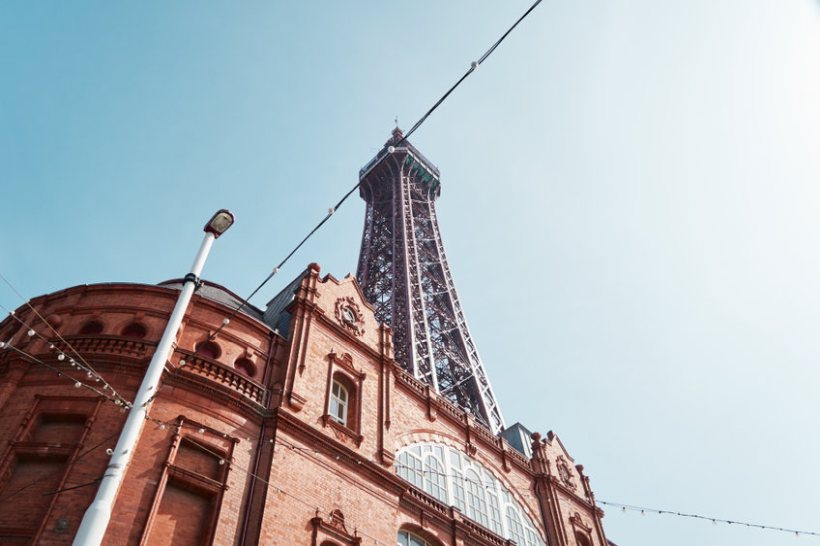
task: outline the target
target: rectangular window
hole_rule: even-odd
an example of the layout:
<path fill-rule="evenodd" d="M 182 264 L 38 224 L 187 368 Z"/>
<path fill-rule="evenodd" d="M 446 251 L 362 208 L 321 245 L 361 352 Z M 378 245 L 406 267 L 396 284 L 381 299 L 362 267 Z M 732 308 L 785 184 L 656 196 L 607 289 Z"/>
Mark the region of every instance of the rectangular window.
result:
<path fill-rule="evenodd" d="M 32 453 L 26 454 L 14 455 L 14 461 L 7 478 L 0 488 L 0 528 L 15 528 L 29 540 L 37 533 L 55 492 L 58 488 L 64 474 L 67 457 L 42 457 Z M 0 529 L 0 535 L 4 534 Z"/>
<path fill-rule="evenodd" d="M 34 406 L 29 410 L 26 420 L 28 426 L 21 428 L 2 463 L 3 472 L 0 476 L 0 544 L 19 544 L 39 543 L 39 535 L 57 497 L 57 492 L 63 483 L 87 431 L 86 426 L 88 418 L 99 404 L 98 400 L 81 397 L 57 397 L 37 396 Z"/>
<path fill-rule="evenodd" d="M 343 425 L 347 425 L 347 417 L 348 395 L 347 389 L 337 381 L 333 381 L 332 386 L 328 412 L 330 417 L 335 421 Z"/>
<path fill-rule="evenodd" d="M 214 514 L 215 502 L 215 493 L 206 491 L 198 491 L 172 478 L 167 483 L 156 515 L 151 527 L 151 532 L 148 543 L 154 546 L 171 546 L 181 544 L 206 544 L 210 536 L 210 529 Z"/>
<path fill-rule="evenodd" d="M 202 427 L 196 436 L 176 434 L 163 471 L 141 544 L 168 546 L 179 544 L 211 544 L 215 538 L 220 509 L 227 480 L 233 442 L 214 431 Z M 194 427 L 202 425 L 190 423 Z"/>

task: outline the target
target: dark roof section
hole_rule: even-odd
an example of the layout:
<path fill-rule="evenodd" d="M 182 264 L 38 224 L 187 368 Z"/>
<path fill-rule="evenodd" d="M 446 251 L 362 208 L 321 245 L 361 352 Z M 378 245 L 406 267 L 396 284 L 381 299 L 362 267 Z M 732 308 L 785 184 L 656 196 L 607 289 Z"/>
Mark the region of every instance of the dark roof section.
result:
<path fill-rule="evenodd" d="M 272 328 L 279 331 L 280 335 L 287 338 L 290 321 L 290 314 L 287 310 L 288 305 L 294 300 L 295 293 L 308 273 L 310 268 L 307 268 L 295 278 L 272 299 L 268 303 L 265 311 L 263 321 Z"/>
<path fill-rule="evenodd" d="M 203 280 L 201 285 L 194 293 L 198 295 L 221 304 L 234 310 L 242 303 L 241 312 L 259 321 L 264 321 L 264 315 L 261 310 L 247 303 L 243 304 L 243 298 L 224 287 L 215 283 Z M 173 279 L 159 283 L 158 286 L 180 290 L 184 282 L 184 279 Z"/>
<path fill-rule="evenodd" d="M 396 145 L 403 137 L 402 131 L 397 127 L 393 132 L 391 137 L 373 159 L 370 160 L 365 166 L 360 169 L 360 179 L 377 164 L 388 154 L 388 147 Z M 421 162 L 428 171 L 438 177 L 440 177 L 440 173 L 437 167 L 412 145 L 409 141 L 405 140 L 396 150 L 401 150 L 406 149 Z"/>
<path fill-rule="evenodd" d="M 532 434 L 530 430 L 523 426 L 520 422 L 516 422 L 515 424 L 500 432 L 500 436 L 504 438 L 514 449 L 529 459 L 532 455 L 531 438 Z"/>

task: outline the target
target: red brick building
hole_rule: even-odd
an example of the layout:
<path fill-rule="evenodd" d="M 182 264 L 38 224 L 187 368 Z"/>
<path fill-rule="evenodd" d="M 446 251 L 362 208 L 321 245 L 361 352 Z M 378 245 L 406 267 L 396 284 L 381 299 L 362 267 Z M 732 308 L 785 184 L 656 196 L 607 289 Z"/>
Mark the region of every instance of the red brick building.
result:
<path fill-rule="evenodd" d="M 439 395 L 439 385 L 455 367 L 430 384 L 397 362 L 392 329 L 380 321 L 355 277 L 337 280 L 312 264 L 262 310 L 247 305 L 225 324 L 242 300 L 221 286 L 203 283 L 192 300 L 113 509 L 104 543 L 114 545 L 215 545 L 406 546 L 607 546 L 601 516 L 582 466 L 576 465 L 556 435 L 531 434 L 520 424 L 505 428 L 494 399 L 480 400 L 458 383 L 461 399 Z M 70 545 L 84 513 L 92 501 L 126 415 L 180 291 L 180 280 L 159 285 L 107 284 L 74 287 L 36 298 L 0 324 L 0 544 Z M 438 194 L 438 172 L 397 132 L 361 175 L 368 183 L 370 219 L 378 215 L 379 192 L 392 199 L 378 184 L 393 184 L 402 192 L 424 191 L 426 227 L 435 230 L 432 201 Z M 421 289 L 437 286 L 435 275 L 447 271 L 439 265 L 438 271 L 419 273 Z M 454 341 L 439 330 L 427 343 L 439 342 L 439 351 L 452 350 Z M 386 314 L 384 276 L 370 288 Z M 427 249 L 444 262 L 442 247 L 421 241 L 413 253 Z M 372 258 L 375 239 L 365 228 L 371 262 L 381 267 L 383 260 Z M 412 354 L 414 340 L 404 335 L 403 354 Z M 480 421 L 470 408 L 489 409 Z M 381 245 L 395 241 L 382 232 Z M 471 404 L 467 411 L 452 400 Z M 444 311 L 460 308 L 450 301 Z"/>
<path fill-rule="evenodd" d="M 191 304 L 167 372 L 145 428 L 116 503 L 106 539 L 107 544 L 280 544 L 331 545 L 400 544 L 458 545 L 543 544 L 605 545 L 606 541 L 587 478 L 554 435 L 534 436 L 531 459 L 414 378 L 392 359 L 391 329 L 376 322 L 354 279 L 322 276 L 314 263 L 274 300 L 265 313 L 245 307 L 210 343 L 205 341 L 240 299 L 214 284 L 202 286 Z M 10 316 L 0 326 L 0 338 L 33 358 L 5 347 L 0 356 L 0 544 L 70 544 L 85 508 L 89 505 L 125 415 L 122 408 L 74 383 L 89 379 L 58 354 L 71 355 L 69 343 L 127 399 L 133 396 L 175 301 L 179 285 L 108 284 L 75 287 L 31 300 L 31 304 L 63 337 L 62 341 L 26 306 L 15 314 L 40 335 L 29 335 L 28 328 Z"/>

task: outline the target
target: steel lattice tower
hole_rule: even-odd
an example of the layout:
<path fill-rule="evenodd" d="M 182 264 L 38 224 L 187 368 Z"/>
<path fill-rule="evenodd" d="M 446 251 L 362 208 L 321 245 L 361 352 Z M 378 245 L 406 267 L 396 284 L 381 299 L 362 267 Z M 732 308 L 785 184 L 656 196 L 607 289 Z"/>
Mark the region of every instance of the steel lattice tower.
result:
<path fill-rule="evenodd" d="M 403 138 L 402 132 L 397 128 L 382 150 L 360 172 L 360 194 L 367 204 L 357 277 L 366 297 L 375 307 L 375 318 L 390 325 L 393 331 L 395 359 L 418 379 L 432 385 L 438 393 L 475 416 L 496 434 L 504 428 L 504 422 L 476 348 L 468 329 L 448 265 L 439 231 L 434 202 L 440 193 L 440 171 Z"/>

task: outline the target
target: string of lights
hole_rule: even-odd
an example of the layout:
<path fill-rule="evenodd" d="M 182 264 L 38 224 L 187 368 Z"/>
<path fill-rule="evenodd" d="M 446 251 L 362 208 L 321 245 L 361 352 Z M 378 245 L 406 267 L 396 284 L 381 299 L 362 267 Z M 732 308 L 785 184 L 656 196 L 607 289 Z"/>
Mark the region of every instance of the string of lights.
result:
<path fill-rule="evenodd" d="M 794 529 L 744 521 L 723 519 L 710 516 L 631 505 L 599 500 L 595 503 L 620 508 L 622 512 L 631 511 L 637 511 L 644 515 L 650 513 L 710 521 L 714 524 L 724 524 L 780 532 L 800 536 L 815 536 L 820 537 L 820 532 Z M 436 475 L 463 480 L 466 483 L 471 483 L 485 488 L 489 487 L 480 481 L 472 480 L 463 476 L 422 469 L 422 474 Z M 318 450 L 293 445 L 279 439 L 278 442 L 293 450 L 310 452 L 320 454 Z M 405 469 L 418 472 L 418 469 L 397 463 L 395 469 Z"/>
<path fill-rule="evenodd" d="M 715 524 L 724 524 L 792 534 L 797 537 L 802 536 L 809 536 L 820 537 L 820 532 L 793 529 L 771 525 L 735 520 L 731 520 L 698 514 L 632 505 L 600 500 L 595 501 L 600 504 L 620 508 L 622 512 L 633 511 L 639 512 L 641 515 L 652 514 L 664 515 L 709 521 Z"/>
<path fill-rule="evenodd" d="M 114 401 L 119 401 L 119 405 L 126 407 L 130 407 L 130 402 L 120 395 L 114 388 L 104 377 L 91 367 L 80 362 L 68 355 L 40 333 L 28 322 L 18 317 L 14 311 L 10 311 L 4 306 L 0 304 L 0 308 L 8 312 L 10 317 L 27 330 L 26 335 L 31 338 L 36 336 L 39 339 L 52 351 L 56 354 L 56 359 L 61 362 L 67 361 L 71 367 L 85 374 L 88 379 L 93 379 L 95 383 L 100 383 L 100 390 L 110 392 L 110 396 L 102 392 L 96 391 L 101 395 Z M 60 370 L 47 364 L 26 352 L 27 356 L 37 362 L 55 371 L 60 375 L 64 375 Z M 7 342 L 0 341 L 0 349 L 7 347 L 21 353 L 21 350 L 17 347 L 13 347 L 10 340 Z M 78 355 L 77 351 L 72 348 L 73 352 Z M 85 362 L 84 358 L 81 362 Z"/>
<path fill-rule="evenodd" d="M 36 336 L 46 344 L 50 350 L 56 352 L 58 360 L 62 361 L 67 359 L 71 365 L 85 372 L 89 377 L 102 384 L 103 390 L 110 391 L 114 397 L 124 405 L 129 404 L 127 400 L 118 393 L 91 365 L 42 315 L 16 288 L 1 272 L 0 277 L 19 298 L 25 301 L 25 304 L 34 314 L 40 320 L 51 330 L 64 347 L 68 348 L 70 352 L 68 355 L 40 333 L 29 323 L 17 316 L 15 312 L 0 304 L 0 308 L 8 312 L 9 316 L 26 328 L 28 337 Z M 70 356 L 72 352 L 77 358 Z"/>
<path fill-rule="evenodd" d="M 361 185 L 361 179 L 346 193 L 342 197 L 334 206 L 329 208 L 326 215 L 308 233 L 272 270 L 258 286 L 245 298 L 238 304 L 218 328 L 209 336 L 209 340 L 214 339 L 221 331 L 240 311 L 281 269 L 300 248 L 318 231 Z M 540 4 L 542 0 L 536 0 L 503 34 L 500 38 L 487 49 L 477 61 L 473 61 L 465 73 L 436 101 L 399 141 L 391 146 L 391 151 L 403 144 L 454 91 L 483 63 L 521 22 Z"/>
<path fill-rule="evenodd" d="M 0 349 L 9 349 L 56 373 L 59 377 L 65 377 L 71 381 L 73 381 L 76 388 L 84 388 L 91 391 L 120 407 L 121 411 L 127 411 L 131 406 L 130 402 L 124 402 L 119 398 L 114 398 L 96 387 L 95 385 L 86 383 L 41 360 L 27 352 L 19 348 L 12 345 L 8 342 L 0 342 Z"/>
<path fill-rule="evenodd" d="M 57 353 L 57 359 L 63 361 L 67 359 L 73 368 L 98 382 L 102 382 L 101 389 L 95 385 L 86 383 L 56 367 L 49 364 L 9 342 L 0 342 L 0 350 L 7 349 L 12 350 L 51 371 L 74 382 L 75 387 L 87 389 L 120 407 L 120 411 L 128 411 L 132 405 L 117 393 L 93 368 L 84 365 L 69 357 L 33 328 L 31 324 L 17 316 L 14 312 L 0 305 L 15 320 L 27 329 L 27 334 L 30 338 L 35 336 L 47 344 L 49 348 Z M 643 515 L 650 514 L 665 515 L 710 521 L 714 524 L 723 524 L 791 534 L 797 537 L 802 536 L 820 537 L 820 532 L 796 529 L 744 521 L 724 519 L 705 515 L 597 500 L 599 504 L 620 508 L 622 512 L 635 511 Z M 263 478 L 242 467 L 233 465 L 238 469 L 274 488 L 278 493 L 288 496 L 312 509 L 321 510 L 317 506 L 269 482 Z M 461 476 L 439 472 L 428 469 L 421 469 L 422 474 L 454 478 L 486 488 L 487 484 Z M 44 476 L 0 498 L 0 503 L 6 502 L 51 476 Z M 42 316 L 29 302 L 28 307 L 76 354 L 82 358 Z M 319 450 L 289 444 L 283 440 L 278 441 L 290 450 L 321 454 Z M 101 447 L 119 433 L 118 431 L 77 456 L 76 460 Z M 47 494 L 51 495 L 99 483 L 98 479 L 87 483 L 67 487 Z M 168 423 L 146 416 L 147 420 L 154 422 L 160 429 L 167 429 Z M 405 465 L 397 464 L 395 469 L 419 470 Z M 219 453 L 203 448 L 215 456 L 220 457 Z M 374 544 L 382 544 L 374 538 Z M 220 464 L 224 464 L 225 460 L 220 458 Z M 180 361 L 180 367 L 184 366 L 184 361 Z M 200 427 L 197 432 L 205 432 Z M 172 425 L 182 427 L 178 423 Z"/>

